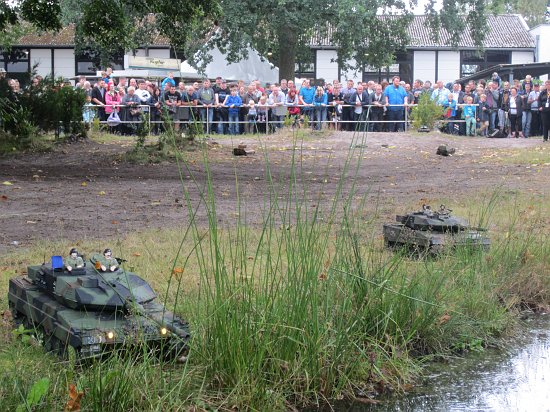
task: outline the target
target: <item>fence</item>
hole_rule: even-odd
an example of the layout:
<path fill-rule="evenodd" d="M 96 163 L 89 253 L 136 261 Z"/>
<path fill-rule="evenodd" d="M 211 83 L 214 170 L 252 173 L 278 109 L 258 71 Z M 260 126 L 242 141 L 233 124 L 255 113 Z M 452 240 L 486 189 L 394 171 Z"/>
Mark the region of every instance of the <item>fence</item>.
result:
<path fill-rule="evenodd" d="M 242 120 L 240 113 L 237 121 L 224 120 L 227 116 L 222 114 L 222 120 L 214 118 L 214 114 L 221 109 L 230 109 L 226 106 L 215 106 L 193 105 L 178 106 L 176 113 L 163 111 L 163 116 L 172 116 L 172 123 L 179 129 L 182 125 L 186 126 L 192 123 L 202 124 L 206 134 L 211 134 L 214 126 L 219 129 L 220 124 L 225 134 L 228 130 L 224 126 L 233 124 L 247 126 L 253 124 L 255 132 L 269 133 L 282 126 L 288 116 L 292 125 L 295 126 L 303 121 L 305 111 L 313 115 L 307 119 L 311 125 L 319 126 L 319 130 L 324 126 L 333 125 L 338 130 L 340 126 L 355 125 L 351 130 L 372 131 L 375 124 L 398 124 L 403 126 L 403 130 L 407 131 L 410 126 L 410 115 L 409 110 L 417 104 L 380 106 L 372 105 L 361 105 L 362 110 L 360 114 L 355 113 L 356 105 L 325 105 L 321 106 L 307 105 L 284 105 L 285 108 L 297 107 L 301 109 L 301 114 L 291 115 L 287 112 L 284 116 L 276 116 L 268 111 L 282 106 L 272 105 L 263 105 L 257 104 L 255 108 L 266 110 L 265 121 L 256 119 L 252 122 L 246 119 Z M 118 108 L 122 114 L 118 124 L 136 124 L 143 123 L 145 119 L 142 115 L 159 109 L 150 105 L 117 105 L 106 106 L 92 105 L 88 107 L 96 111 L 97 117 L 97 109 L 101 107 Z M 372 120 L 371 115 L 374 109 L 384 109 L 384 115 L 392 110 L 387 107 L 402 107 L 399 117 L 403 114 L 402 118 L 386 120 Z M 345 108 L 352 109 L 352 116 L 358 115 L 358 119 L 346 120 L 335 116 L 331 119 L 327 119 L 327 111 L 331 108 L 336 112 Z M 139 119 L 125 120 L 128 111 L 139 107 L 140 111 Z M 153 125 L 163 126 L 167 120 L 151 120 L 151 116 L 147 116 L 149 134 Z M 314 115 L 319 106 L 325 113 L 325 119 L 316 119 Z M 454 124 L 465 123 L 464 119 L 447 119 Z M 187 108 L 189 119 L 182 119 Z M 107 120 L 100 120 L 100 124 L 110 125 Z M 467 105 L 460 103 L 456 108 Z M 238 109 L 247 108 L 245 104 Z M 239 129 L 238 135 L 244 129 Z"/>

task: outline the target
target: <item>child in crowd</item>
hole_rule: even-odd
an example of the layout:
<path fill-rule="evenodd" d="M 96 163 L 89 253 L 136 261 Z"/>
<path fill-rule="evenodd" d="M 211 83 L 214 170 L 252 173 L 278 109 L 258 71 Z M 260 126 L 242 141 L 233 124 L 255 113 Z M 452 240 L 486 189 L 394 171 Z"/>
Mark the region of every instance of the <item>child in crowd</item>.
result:
<path fill-rule="evenodd" d="M 479 132 L 480 135 L 486 137 L 488 134 L 489 119 L 490 113 L 490 108 L 487 102 L 487 97 L 483 92 L 479 97 L 478 105 L 477 110 L 477 119 L 480 125 Z"/>
<path fill-rule="evenodd" d="M 91 95 L 86 95 L 86 102 L 83 107 L 83 120 L 85 124 L 90 125 L 93 121 L 96 116 L 95 106 L 93 105 Z"/>
<path fill-rule="evenodd" d="M 472 104 L 473 100 L 472 96 L 466 96 L 465 100 L 465 104 L 462 109 L 462 116 L 464 117 L 466 125 L 466 136 L 475 136 L 476 126 L 476 106 Z"/>
<path fill-rule="evenodd" d="M 257 128 L 259 133 L 266 133 L 267 128 L 268 112 L 267 102 L 267 98 L 264 93 L 260 98 L 257 109 Z"/>
<path fill-rule="evenodd" d="M 248 104 L 247 125 L 247 133 L 248 133 L 252 134 L 256 132 L 256 126 L 257 112 L 254 100 L 250 100 Z"/>
<path fill-rule="evenodd" d="M 454 99 L 453 93 L 449 93 L 448 98 L 449 99 L 442 104 L 446 108 L 445 117 L 449 120 L 447 126 L 449 135 L 450 134 L 456 134 L 455 129 L 455 123 L 451 121 L 456 115 L 457 102 Z"/>
<path fill-rule="evenodd" d="M 230 94 L 226 96 L 226 97 L 222 105 L 228 107 L 229 131 L 231 135 L 237 135 L 239 130 L 239 110 L 242 105 L 242 101 L 241 97 L 237 93 L 237 86 L 232 86 L 230 89 Z"/>

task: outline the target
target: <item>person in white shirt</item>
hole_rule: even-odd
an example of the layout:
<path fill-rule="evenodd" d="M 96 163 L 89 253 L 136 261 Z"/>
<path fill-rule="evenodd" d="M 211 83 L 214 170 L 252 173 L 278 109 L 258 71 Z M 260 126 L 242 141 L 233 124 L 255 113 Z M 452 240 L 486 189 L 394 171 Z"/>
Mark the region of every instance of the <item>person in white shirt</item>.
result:
<path fill-rule="evenodd" d="M 135 90 L 135 95 L 138 96 L 138 97 L 140 101 L 140 105 L 144 105 L 144 107 L 142 107 L 143 112 L 147 112 L 149 111 L 149 107 L 147 104 L 148 100 L 151 98 L 151 94 L 149 92 L 146 88 L 146 83 L 142 78 L 138 83 L 138 89 Z"/>

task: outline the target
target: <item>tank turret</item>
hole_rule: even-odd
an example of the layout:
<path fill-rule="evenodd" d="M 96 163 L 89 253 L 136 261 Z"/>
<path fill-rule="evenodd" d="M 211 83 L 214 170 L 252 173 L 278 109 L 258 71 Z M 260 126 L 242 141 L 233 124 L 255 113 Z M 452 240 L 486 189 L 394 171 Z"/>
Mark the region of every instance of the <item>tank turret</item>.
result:
<path fill-rule="evenodd" d="M 467 220 L 451 214 L 452 210 L 447 208 L 442 204 L 438 210 L 433 210 L 430 206 L 424 205 L 421 211 L 396 216 L 397 223 L 384 224 L 383 229 L 384 239 L 386 246 L 408 246 L 418 250 L 424 250 L 436 253 L 442 251 L 445 247 L 468 246 L 489 250 L 490 240 L 481 234 L 486 230 L 479 228 L 474 228 L 470 226 Z"/>
<path fill-rule="evenodd" d="M 123 310 L 128 301 L 132 301 L 142 304 L 155 299 L 156 295 L 148 283 L 135 274 L 120 269 L 114 272 L 103 273 L 90 266 L 89 261 L 86 267 L 79 269 L 74 269 L 70 272 L 61 268 L 53 268 L 49 265 L 29 266 L 27 270 L 28 277 L 43 291 L 49 294 L 58 302 L 70 308 L 77 310 L 106 311 Z"/>
<path fill-rule="evenodd" d="M 188 324 L 158 302 L 156 294 L 148 283 L 136 274 L 125 270 L 113 261 L 107 262 L 106 267 L 102 259 L 92 259 L 81 264 L 76 259 L 69 264 L 58 256 L 54 256 L 50 262 L 41 265 L 29 266 L 25 275 L 10 279 L 8 297 L 9 305 L 15 321 L 28 327 L 38 329 L 44 336 L 45 345 L 47 350 L 63 353 L 68 346 L 72 346 L 81 358 L 94 357 L 123 344 L 144 343 L 160 348 L 165 355 L 181 357 L 187 350 L 187 343 L 190 337 Z"/>
<path fill-rule="evenodd" d="M 433 210 L 429 205 L 423 205 L 422 211 L 413 212 L 402 216 L 397 214 L 396 221 L 401 223 L 413 230 L 427 230 L 439 232 L 457 232 L 468 228 L 469 226 L 468 221 L 462 218 L 451 215 L 452 210 L 448 209 L 443 205 L 440 206 L 439 210 Z"/>

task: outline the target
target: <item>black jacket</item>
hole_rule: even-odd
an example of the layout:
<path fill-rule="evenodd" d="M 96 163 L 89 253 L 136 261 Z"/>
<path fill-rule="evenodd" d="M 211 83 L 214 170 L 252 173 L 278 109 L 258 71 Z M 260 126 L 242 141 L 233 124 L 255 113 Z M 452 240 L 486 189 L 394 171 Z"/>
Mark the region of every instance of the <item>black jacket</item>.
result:
<path fill-rule="evenodd" d="M 101 92 L 100 88 L 96 86 L 95 88 L 94 86 L 91 93 L 92 101 L 95 105 L 97 103 L 93 100 L 96 99 L 102 103 L 105 104 L 105 97 L 107 92 L 106 89 L 103 89 L 103 94 L 102 96 Z"/>
<path fill-rule="evenodd" d="M 539 110 L 541 107 L 543 112 L 550 112 L 550 107 L 545 106 L 549 100 L 550 97 L 546 89 L 540 92 L 538 100 L 538 104 Z"/>
<path fill-rule="evenodd" d="M 522 116 L 523 110 L 523 104 L 524 100 L 522 99 L 520 95 L 516 95 L 515 99 L 516 103 L 516 107 L 517 113 L 518 116 Z M 512 99 L 511 93 L 509 96 L 508 94 L 508 99 L 504 99 L 501 107 L 504 111 L 509 113 L 510 109 L 510 106 L 509 99 Z"/>

